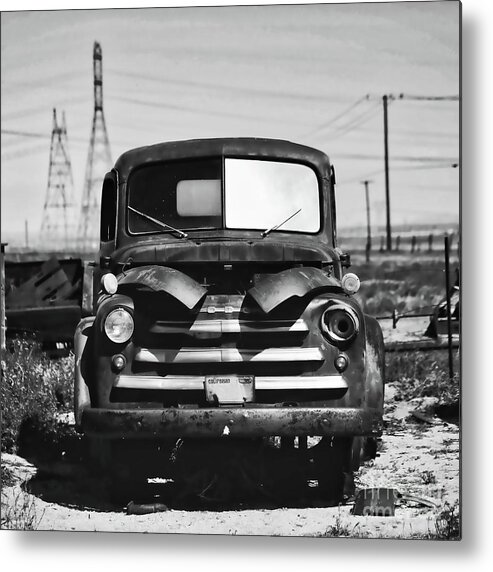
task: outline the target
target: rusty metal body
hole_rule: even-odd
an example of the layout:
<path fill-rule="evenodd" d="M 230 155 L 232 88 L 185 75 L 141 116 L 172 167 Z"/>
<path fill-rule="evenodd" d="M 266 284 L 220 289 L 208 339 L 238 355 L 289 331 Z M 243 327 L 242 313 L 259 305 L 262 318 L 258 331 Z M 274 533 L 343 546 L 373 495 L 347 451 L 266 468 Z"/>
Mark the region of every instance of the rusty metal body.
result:
<path fill-rule="evenodd" d="M 383 338 L 377 322 L 364 314 L 355 300 L 342 287 L 344 255 L 336 245 L 334 182 L 330 160 L 321 152 L 288 142 L 253 139 L 226 139 L 169 143 L 128 151 L 116 163 L 104 184 L 111 186 L 118 208 L 114 210 L 114 233 L 106 233 L 101 243 L 99 267 L 94 270 L 95 293 L 102 275 L 112 272 L 118 279 L 118 293 L 100 293 L 93 316 L 83 319 L 75 334 L 76 369 L 75 382 L 76 423 L 89 435 L 109 439 L 243 438 L 323 436 L 329 438 L 377 437 L 382 431 L 383 395 Z M 187 238 L 168 229 L 145 234 L 131 233 L 128 224 L 128 187 L 135 170 L 176 161 L 194 160 L 205 157 L 231 157 L 306 165 L 316 174 L 320 205 L 320 229 L 315 233 L 294 232 L 281 228 L 267 234 L 250 229 L 213 228 L 189 229 Z M 104 332 L 107 318 L 117 308 L 130 315 L 134 323 L 133 336 L 123 343 L 113 343 Z M 340 338 L 328 336 L 323 320 L 331 307 L 341 328 Z"/>
<path fill-rule="evenodd" d="M 275 410 L 271 408 L 204 408 L 193 410 L 170 408 L 160 410 L 88 409 L 84 416 L 86 434 L 97 436 L 104 434 L 112 438 L 136 438 L 149 437 L 161 439 L 191 437 L 195 438 L 246 437 L 254 438 L 275 435 L 285 436 L 314 435 L 323 436 L 378 435 L 380 430 L 380 413 L 378 409 L 368 408 L 307 407 L 288 407 Z"/>
<path fill-rule="evenodd" d="M 13 335 L 23 332 L 36 334 L 39 340 L 46 342 L 72 342 L 75 326 L 85 314 L 82 305 L 82 280 L 87 264 L 80 259 L 68 259 L 58 260 L 53 257 L 44 262 L 19 262 L 7 261 L 5 271 L 5 281 L 2 281 L 2 286 L 6 285 L 6 295 L 5 299 L 8 335 Z"/>

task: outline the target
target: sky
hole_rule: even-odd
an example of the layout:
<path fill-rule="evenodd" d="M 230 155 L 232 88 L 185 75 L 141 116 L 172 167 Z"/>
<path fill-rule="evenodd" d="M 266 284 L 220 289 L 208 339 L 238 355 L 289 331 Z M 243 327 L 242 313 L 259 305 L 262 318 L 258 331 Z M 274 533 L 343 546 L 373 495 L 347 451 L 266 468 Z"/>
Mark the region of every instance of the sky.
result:
<path fill-rule="evenodd" d="M 418 225 L 457 224 L 459 220 L 459 128 L 459 27 L 459 3 L 454 1 L 393 3 L 248 6 L 141 9 L 3 12 L 1 20 L 1 205 L 2 241 L 21 245 L 24 240 L 24 221 L 28 220 L 30 240 L 34 242 L 40 227 L 47 186 L 53 107 L 65 112 L 76 199 L 81 200 L 93 112 L 92 52 L 95 40 L 102 44 L 104 110 L 113 161 L 128 148 L 165 141 L 195 138 L 251 136 L 285 139 L 322 149 L 334 163 L 337 175 L 338 226 L 342 234 L 351 227 L 367 228 L 363 180 L 369 180 L 372 226 L 385 225 L 384 133 L 382 95 L 391 96 L 388 110 L 391 213 L 392 225 Z"/>

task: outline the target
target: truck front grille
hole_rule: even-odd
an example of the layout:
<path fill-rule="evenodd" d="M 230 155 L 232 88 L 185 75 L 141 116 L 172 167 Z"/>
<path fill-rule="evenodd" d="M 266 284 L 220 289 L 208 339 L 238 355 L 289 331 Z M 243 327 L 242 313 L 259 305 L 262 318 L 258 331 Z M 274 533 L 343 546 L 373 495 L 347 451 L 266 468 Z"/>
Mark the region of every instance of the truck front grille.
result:
<path fill-rule="evenodd" d="M 139 400 L 149 398 L 171 404 L 202 403 L 205 398 L 205 381 L 207 376 L 252 376 L 255 380 L 255 403 L 280 403 L 314 399 L 332 399 L 347 392 L 347 382 L 329 365 L 317 337 L 310 334 L 310 327 L 299 309 L 297 315 L 268 316 L 257 307 L 248 306 L 241 295 L 207 296 L 199 311 L 192 313 L 166 313 L 166 308 L 156 307 L 156 312 L 137 323 L 134 341 L 134 351 L 130 366 L 115 379 L 113 390 L 115 400 L 126 399 Z"/>

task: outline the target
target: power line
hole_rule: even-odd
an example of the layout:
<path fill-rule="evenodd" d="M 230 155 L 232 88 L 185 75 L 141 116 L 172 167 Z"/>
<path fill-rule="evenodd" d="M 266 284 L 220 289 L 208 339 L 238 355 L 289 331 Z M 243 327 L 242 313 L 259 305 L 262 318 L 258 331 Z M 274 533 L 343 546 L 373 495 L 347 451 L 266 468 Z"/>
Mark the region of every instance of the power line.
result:
<path fill-rule="evenodd" d="M 412 95 L 400 94 L 399 99 L 415 101 L 460 101 L 460 95 L 444 96 L 432 96 L 416 95 Z"/>
<path fill-rule="evenodd" d="M 46 153 L 46 142 L 41 143 L 43 144 L 38 144 L 31 148 L 18 150 L 14 152 L 6 153 L 2 153 L 2 162 L 13 160 L 20 158 L 24 158 L 36 154 Z"/>
<path fill-rule="evenodd" d="M 460 163 L 456 162 L 454 163 L 450 163 L 439 165 L 425 165 L 421 166 L 417 165 L 412 167 L 394 167 L 393 170 L 409 171 L 418 170 L 424 170 L 443 169 L 458 168 Z"/>
<path fill-rule="evenodd" d="M 226 92 L 237 93 L 241 95 L 250 94 L 254 96 L 275 98 L 278 99 L 295 99 L 303 101 L 345 101 L 339 96 L 321 95 L 297 93 L 291 93 L 281 90 L 271 90 L 263 88 L 257 88 L 249 86 L 237 86 L 229 84 L 220 84 L 209 82 L 180 79 L 179 80 L 167 77 L 158 77 L 145 74 L 112 69 L 106 71 L 111 75 L 152 82 L 162 84 L 168 87 L 173 86 L 181 88 L 188 87 L 218 91 L 222 93 Z"/>
<path fill-rule="evenodd" d="M 21 131 L 15 130 L 1 129 L 2 134 L 20 137 L 35 138 L 45 139 L 46 140 L 51 138 L 51 135 L 41 133 Z M 86 143 L 87 141 L 86 139 L 78 138 L 71 138 L 71 141 L 77 141 L 82 143 Z"/>
<path fill-rule="evenodd" d="M 460 95 L 443 95 L 439 96 L 429 95 L 417 95 L 413 94 L 411 95 L 400 93 L 396 95 L 392 94 L 387 94 L 387 98 L 389 103 L 395 100 L 422 101 L 460 101 Z M 369 94 L 368 98 L 372 100 L 380 100 L 382 96 L 374 94 Z"/>
<path fill-rule="evenodd" d="M 334 123 L 339 119 L 344 116 L 355 108 L 363 102 L 363 101 L 368 100 L 369 96 L 365 95 L 354 102 L 348 107 L 341 112 L 337 114 L 330 119 L 314 130 L 304 135 L 306 137 L 312 136 L 316 134 L 330 126 Z"/>
<path fill-rule="evenodd" d="M 46 104 L 42 103 L 34 107 L 28 108 L 25 107 L 19 111 L 5 112 L 2 108 L 2 121 L 10 120 L 9 121 L 20 119 L 25 119 L 29 115 L 35 115 L 44 114 L 46 110 Z M 57 101 L 59 105 L 68 105 L 72 107 L 75 105 L 79 105 L 87 102 L 87 98 L 84 96 L 77 96 L 73 96 L 67 97 Z"/>
<path fill-rule="evenodd" d="M 444 163 L 451 163 L 458 162 L 458 159 L 454 157 L 434 157 L 403 155 L 393 157 L 394 162 L 403 162 L 426 163 L 435 163 L 439 162 Z M 349 153 L 342 153 L 340 154 L 334 154 L 338 157 L 351 159 L 364 160 L 381 160 L 383 156 L 380 154 Z"/>
<path fill-rule="evenodd" d="M 454 163 L 448 163 L 440 165 L 423 165 L 405 166 L 393 167 L 391 171 L 409 171 L 443 169 L 453 169 L 459 167 L 459 163 L 458 162 Z M 348 185 L 352 183 L 359 182 L 364 179 L 374 176 L 380 175 L 386 171 L 383 169 L 379 169 L 367 173 L 364 175 L 336 182 L 338 186 L 344 185 Z"/>
<path fill-rule="evenodd" d="M 252 119 L 263 120 L 267 120 L 278 123 L 286 124 L 286 118 L 262 117 L 258 115 L 248 114 L 243 114 L 236 111 L 232 112 L 201 109 L 189 106 L 159 102 L 146 101 L 141 99 L 122 96 L 114 95 L 109 97 L 111 100 L 154 108 L 182 111 L 189 113 L 197 114 L 203 116 L 208 116 L 230 117 L 238 119 L 247 119 L 251 121 Z"/>
<path fill-rule="evenodd" d="M 1 133 L 3 134 L 17 136 L 35 138 L 50 139 L 51 135 L 39 133 L 27 132 L 12 130 L 1 129 Z"/>
<path fill-rule="evenodd" d="M 333 140 L 343 136 L 353 131 L 358 128 L 372 119 L 376 116 L 375 110 L 379 107 L 379 104 L 376 104 L 362 114 L 361 114 L 356 118 L 344 125 L 341 131 L 335 133 L 331 139 Z"/>
<path fill-rule="evenodd" d="M 336 130 L 341 131 L 345 130 L 346 128 L 351 127 L 354 125 L 352 124 L 358 123 L 361 119 L 365 117 L 374 110 L 376 106 L 374 105 L 350 119 L 341 125 L 335 127 Z"/>

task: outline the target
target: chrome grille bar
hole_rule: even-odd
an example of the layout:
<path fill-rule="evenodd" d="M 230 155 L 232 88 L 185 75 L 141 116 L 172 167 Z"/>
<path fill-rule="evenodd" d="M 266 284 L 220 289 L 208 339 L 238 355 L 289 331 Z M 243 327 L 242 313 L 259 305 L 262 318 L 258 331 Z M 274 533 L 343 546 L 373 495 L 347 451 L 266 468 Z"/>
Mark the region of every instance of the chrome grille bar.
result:
<path fill-rule="evenodd" d="M 165 364 L 192 363 L 271 362 L 324 362 L 324 357 L 320 349 L 316 347 L 289 347 L 257 349 L 220 348 L 183 348 L 175 350 L 171 349 L 153 349 L 143 348 L 137 349 L 134 359 L 137 362 Z"/>
<path fill-rule="evenodd" d="M 223 320 L 219 319 L 205 320 L 198 319 L 191 324 L 187 322 L 157 321 L 150 329 L 153 334 L 212 334 L 235 333 L 248 333 L 263 334 L 300 332 L 304 333 L 308 333 L 309 329 L 305 321 L 301 319 L 294 321 L 268 321 L 264 322 L 233 319 L 227 319 Z"/>
<path fill-rule="evenodd" d="M 347 389 L 347 384 L 340 375 L 328 375 L 324 376 L 255 376 L 255 389 L 260 391 L 265 390 L 295 390 L 336 389 Z M 169 375 L 165 376 L 121 375 L 114 381 L 114 387 L 126 389 L 180 390 L 204 390 L 205 376 L 176 376 Z"/>

